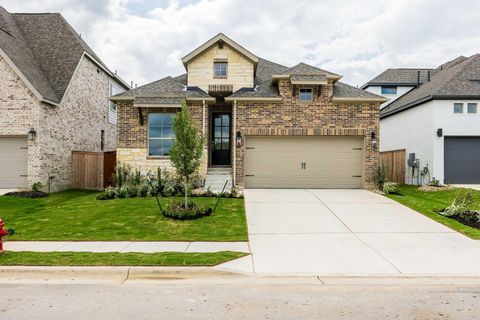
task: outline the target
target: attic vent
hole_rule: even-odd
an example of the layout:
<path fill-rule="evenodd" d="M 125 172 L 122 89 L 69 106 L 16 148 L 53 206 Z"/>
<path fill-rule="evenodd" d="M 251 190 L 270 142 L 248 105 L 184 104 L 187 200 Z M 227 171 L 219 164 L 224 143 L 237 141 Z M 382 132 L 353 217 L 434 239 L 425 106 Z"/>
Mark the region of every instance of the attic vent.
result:
<path fill-rule="evenodd" d="M 223 40 L 219 40 L 218 43 L 218 45 L 219 49 L 223 49 L 224 43 L 224 41 Z"/>

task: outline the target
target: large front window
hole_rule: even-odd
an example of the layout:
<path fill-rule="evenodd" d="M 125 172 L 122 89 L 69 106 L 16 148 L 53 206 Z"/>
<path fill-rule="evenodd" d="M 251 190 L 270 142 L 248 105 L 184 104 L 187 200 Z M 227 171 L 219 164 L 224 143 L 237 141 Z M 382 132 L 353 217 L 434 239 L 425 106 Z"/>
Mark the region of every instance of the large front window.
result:
<path fill-rule="evenodd" d="M 168 156 L 170 149 L 172 145 L 174 136 L 172 124 L 172 120 L 174 115 L 173 113 L 152 113 L 148 115 L 148 142 L 149 156 Z"/>

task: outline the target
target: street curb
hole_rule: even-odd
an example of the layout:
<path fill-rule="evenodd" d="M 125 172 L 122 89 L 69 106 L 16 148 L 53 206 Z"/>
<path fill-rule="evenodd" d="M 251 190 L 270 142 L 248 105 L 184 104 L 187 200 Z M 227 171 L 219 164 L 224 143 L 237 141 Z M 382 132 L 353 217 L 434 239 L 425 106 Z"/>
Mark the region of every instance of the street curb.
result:
<path fill-rule="evenodd" d="M 177 279 L 207 277 L 230 276 L 236 274 L 229 272 L 216 270 L 211 267 L 168 267 L 154 266 L 150 267 L 128 266 L 52 266 L 45 267 L 39 266 L 4 266 L 0 268 L 0 281 L 42 280 L 47 281 L 54 280 L 91 281 L 122 282 L 129 280 L 145 280 L 166 279 L 173 278 Z"/>

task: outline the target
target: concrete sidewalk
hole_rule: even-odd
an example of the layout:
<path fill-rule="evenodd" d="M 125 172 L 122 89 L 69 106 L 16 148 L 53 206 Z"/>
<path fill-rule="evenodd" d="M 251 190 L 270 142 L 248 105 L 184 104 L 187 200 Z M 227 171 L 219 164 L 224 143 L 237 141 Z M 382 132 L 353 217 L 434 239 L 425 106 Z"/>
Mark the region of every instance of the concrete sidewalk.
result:
<path fill-rule="evenodd" d="M 202 252 L 206 253 L 210 252 L 231 251 L 250 253 L 248 242 L 159 242 L 113 241 L 79 242 L 71 241 L 7 241 L 4 246 L 6 250 L 11 251 L 55 252 L 119 252 L 123 253 L 130 252 L 148 253 L 169 252 Z"/>

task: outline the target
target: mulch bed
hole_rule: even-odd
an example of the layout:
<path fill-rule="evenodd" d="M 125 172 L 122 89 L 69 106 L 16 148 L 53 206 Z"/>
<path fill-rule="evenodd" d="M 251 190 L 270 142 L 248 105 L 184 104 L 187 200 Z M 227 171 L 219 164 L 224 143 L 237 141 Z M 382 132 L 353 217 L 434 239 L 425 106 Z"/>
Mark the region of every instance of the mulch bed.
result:
<path fill-rule="evenodd" d="M 435 186 L 423 185 L 417 190 L 424 192 L 435 192 L 448 190 L 455 189 L 455 187 L 449 185 L 441 186 Z"/>
<path fill-rule="evenodd" d="M 455 220 L 465 225 L 473 228 L 480 229 L 480 221 L 479 221 L 475 219 L 462 219 L 461 217 L 457 216 L 451 216 L 453 217 L 448 217 Z"/>
<path fill-rule="evenodd" d="M 40 191 L 35 191 L 37 192 L 31 191 L 20 191 L 16 192 L 11 192 L 4 194 L 7 196 L 12 196 L 24 198 L 41 198 L 46 197 L 49 195 L 47 193 Z"/>

